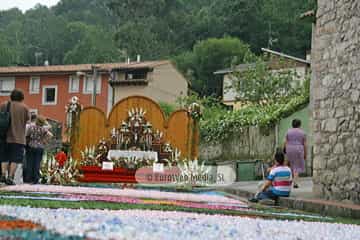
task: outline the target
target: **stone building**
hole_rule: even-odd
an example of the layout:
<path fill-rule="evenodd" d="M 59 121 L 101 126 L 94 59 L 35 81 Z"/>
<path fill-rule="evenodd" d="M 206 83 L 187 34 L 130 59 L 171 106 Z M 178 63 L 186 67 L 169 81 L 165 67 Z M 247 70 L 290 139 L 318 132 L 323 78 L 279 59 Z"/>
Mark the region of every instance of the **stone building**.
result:
<path fill-rule="evenodd" d="M 313 71 L 311 104 L 313 109 L 314 155 L 314 192 L 327 199 L 342 200 L 360 203 L 360 83 L 360 0 L 318 0 L 317 18 L 312 53 L 312 67 Z"/>

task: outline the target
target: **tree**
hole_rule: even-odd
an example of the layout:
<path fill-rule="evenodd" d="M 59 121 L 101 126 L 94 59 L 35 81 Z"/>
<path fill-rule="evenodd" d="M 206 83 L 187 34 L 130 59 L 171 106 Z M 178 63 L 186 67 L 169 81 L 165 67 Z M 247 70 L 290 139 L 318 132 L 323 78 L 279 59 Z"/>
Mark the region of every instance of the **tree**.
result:
<path fill-rule="evenodd" d="M 15 51 L 7 41 L 1 37 L 0 38 L 0 66 L 6 66 L 11 65 L 16 61 L 15 58 L 16 54 Z"/>
<path fill-rule="evenodd" d="M 259 104 L 272 102 L 280 100 L 296 94 L 300 91 L 299 81 L 296 81 L 297 75 L 295 70 L 283 70 L 273 71 L 269 68 L 267 63 L 260 56 L 255 63 L 249 64 L 247 69 L 240 71 L 235 67 L 231 76 L 232 84 L 228 87 L 235 89 L 237 96 L 237 100 L 245 102 L 259 103 Z"/>
<path fill-rule="evenodd" d="M 220 96 L 222 91 L 221 79 L 219 79 L 214 74 L 215 71 L 225 68 L 228 68 L 232 65 L 242 63 L 249 59 L 253 58 L 253 55 L 250 50 L 249 46 L 238 39 L 229 37 L 218 39 L 215 38 L 202 41 L 195 45 L 192 52 L 183 54 L 175 58 L 178 67 L 186 74 L 191 74 L 192 84 L 193 89 L 202 95 L 211 95 Z"/>
<path fill-rule="evenodd" d="M 267 0 L 263 2 L 262 8 L 260 13 L 267 27 L 268 38 L 276 39 L 276 42 L 272 46 L 273 49 L 287 53 L 295 56 L 304 58 L 306 53 L 311 47 L 311 39 L 312 27 L 311 23 L 305 21 L 300 19 L 301 14 L 309 10 L 314 9 L 316 1 L 312 0 L 295 1 L 283 0 Z"/>
<path fill-rule="evenodd" d="M 115 43 L 113 39 L 113 35 L 109 32 L 103 29 L 100 29 L 95 26 L 90 26 L 83 23 L 72 23 L 68 25 L 67 29 L 69 33 L 69 41 L 73 43 L 73 48 L 66 53 L 64 57 L 64 63 L 67 64 L 95 63 L 116 62 L 124 59 L 123 54 L 116 48 Z"/>
<path fill-rule="evenodd" d="M 112 13 L 108 7 L 108 0 L 62 0 L 51 9 L 56 16 L 61 16 L 69 22 L 82 22 L 89 25 L 97 25 L 108 29 L 113 28 L 116 22 L 116 18 L 112 14 Z"/>
<path fill-rule="evenodd" d="M 161 57 L 168 54 L 162 53 L 167 50 L 163 48 L 165 46 L 161 44 L 157 38 L 156 34 L 145 24 L 141 23 L 133 23 L 129 22 L 120 27 L 115 37 L 118 47 L 124 51 L 128 57 L 134 58 L 136 55 L 140 54 L 143 59 L 149 60 L 163 58 Z"/>
<path fill-rule="evenodd" d="M 262 47 L 268 46 L 275 50 L 303 58 L 306 50 L 310 49 L 311 35 L 311 23 L 303 21 L 298 18 L 301 13 L 313 8 L 314 0 L 294 1 L 290 0 L 141 0 L 61 0 L 56 6 L 49 8 L 39 5 L 23 14 L 19 9 L 12 9 L 5 11 L 0 11 L 0 32 L 3 40 L 11 45 L 11 55 L 5 62 L 34 64 L 49 60 L 51 64 L 63 64 L 67 54 L 67 62 L 79 62 L 81 57 L 80 49 L 104 49 L 104 43 L 114 49 L 119 48 L 122 53 L 127 53 L 128 57 L 135 58 L 136 54 L 141 54 L 143 60 L 166 59 L 182 55 L 188 59 L 196 58 L 186 69 L 195 74 L 192 78 L 197 90 L 202 94 L 209 94 L 215 91 L 218 95 L 219 87 L 210 72 L 205 76 L 201 66 L 195 69 L 195 65 L 199 62 L 195 54 L 191 57 L 195 45 L 210 38 L 222 38 L 226 36 L 239 39 L 250 47 L 254 53 L 259 54 Z M 96 33 L 94 39 L 73 31 L 69 32 L 68 25 L 73 23 L 80 23 L 90 26 Z M 110 47 L 106 47 L 105 54 L 94 58 L 85 56 L 88 61 L 109 59 L 113 59 L 110 53 Z M 116 44 L 108 40 L 115 36 Z M 101 39 L 98 33 L 104 34 Z M 230 67 L 219 64 L 220 67 Z M 73 61 L 70 58 L 79 59 Z"/>
<path fill-rule="evenodd" d="M 0 44 L 1 52 L 0 57 L 1 55 L 0 65 L 11 65 L 20 63 L 24 63 L 23 54 L 23 40 L 24 36 L 23 21 L 23 17 L 22 13 L 19 9 L 15 8 L 5 11 L 0 11 Z"/>
<path fill-rule="evenodd" d="M 32 65 L 41 64 L 46 60 L 50 61 L 51 64 L 61 64 L 63 60 L 64 54 L 69 47 L 65 41 L 64 36 L 66 36 L 66 21 L 61 17 L 55 15 L 45 6 L 37 5 L 36 7 L 26 12 L 24 20 L 24 37 L 23 41 L 24 47 L 24 53 L 26 62 Z M 41 53 L 42 58 L 36 58 L 35 55 L 40 56 Z"/>

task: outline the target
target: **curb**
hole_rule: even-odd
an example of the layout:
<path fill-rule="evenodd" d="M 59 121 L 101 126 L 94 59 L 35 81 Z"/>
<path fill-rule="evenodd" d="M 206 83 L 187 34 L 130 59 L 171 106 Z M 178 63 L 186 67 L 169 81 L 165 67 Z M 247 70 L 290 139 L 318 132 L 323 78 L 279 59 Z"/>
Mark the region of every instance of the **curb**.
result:
<path fill-rule="evenodd" d="M 316 213 L 323 215 L 335 217 L 343 217 L 347 218 L 360 219 L 360 206 L 349 205 L 340 203 L 323 200 L 298 199 L 297 199 L 298 198 L 288 198 L 279 198 L 279 206 L 288 208 L 293 209 Z M 254 196 L 254 193 L 247 191 L 238 189 L 228 188 L 218 188 L 218 190 L 245 198 L 247 199 Z"/>

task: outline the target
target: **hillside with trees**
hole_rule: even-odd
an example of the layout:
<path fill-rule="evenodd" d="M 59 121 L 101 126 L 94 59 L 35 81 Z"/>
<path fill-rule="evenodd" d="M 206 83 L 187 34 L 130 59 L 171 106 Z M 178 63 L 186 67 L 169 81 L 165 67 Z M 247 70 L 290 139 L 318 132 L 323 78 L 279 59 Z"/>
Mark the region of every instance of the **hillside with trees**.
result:
<path fill-rule="evenodd" d="M 175 59 L 179 69 L 192 81 L 193 89 L 203 95 L 218 94 L 217 81 L 212 73 L 218 69 L 228 67 L 232 64 L 248 61 L 252 54 L 259 54 L 261 47 L 268 47 L 302 58 L 310 48 L 311 30 L 311 23 L 300 19 L 300 14 L 314 7 L 314 0 L 304 0 L 187 0 L 62 0 L 52 8 L 38 5 L 24 13 L 17 9 L 12 9 L 0 12 L 0 66 L 19 65 L 42 65 L 46 59 L 52 64 L 70 64 L 124 61 L 128 57 L 134 59 L 139 53 L 143 60 L 166 59 Z"/>

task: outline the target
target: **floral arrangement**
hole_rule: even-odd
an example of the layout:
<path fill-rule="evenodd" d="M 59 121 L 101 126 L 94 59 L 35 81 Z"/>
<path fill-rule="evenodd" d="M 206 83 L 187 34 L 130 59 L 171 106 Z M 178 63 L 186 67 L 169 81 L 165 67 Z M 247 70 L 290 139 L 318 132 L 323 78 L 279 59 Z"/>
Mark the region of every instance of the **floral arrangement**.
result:
<path fill-rule="evenodd" d="M 181 151 L 179 151 L 176 147 L 171 153 L 172 155 L 170 159 L 164 159 L 168 166 L 172 166 L 177 165 L 180 161 Z"/>
<path fill-rule="evenodd" d="M 98 164 L 98 162 L 96 160 L 96 147 L 94 146 L 86 146 L 84 151 L 81 151 L 81 159 L 82 157 L 81 165 L 84 166 L 97 166 Z"/>
<path fill-rule="evenodd" d="M 155 161 L 155 159 L 142 159 L 134 157 L 130 157 L 126 158 L 124 157 L 120 157 L 122 158 L 113 158 L 109 160 L 114 163 L 114 167 L 118 168 L 137 169 L 146 166 L 152 166 Z M 85 151 L 81 151 L 81 156 L 82 160 L 81 162 L 81 166 L 101 166 L 101 164 L 100 157 L 103 156 L 103 153 L 98 151 L 96 147 L 95 146 L 91 146 L 89 147 L 85 147 Z"/>
<path fill-rule="evenodd" d="M 78 168 L 78 162 L 74 159 L 70 157 L 66 162 L 62 165 L 56 160 L 54 156 L 50 156 L 43 161 L 40 171 L 41 177 L 41 181 L 42 183 L 51 184 L 58 184 L 62 185 L 68 183 L 75 183 L 80 176 L 80 174 Z"/>
<path fill-rule="evenodd" d="M 195 103 L 191 103 L 188 107 L 188 112 L 193 119 L 196 120 L 200 120 L 202 116 L 201 106 L 198 103 L 194 102 Z"/>
<path fill-rule="evenodd" d="M 68 209 L 34 208 L 19 206 L 0 205 L 0 214 L 39 223 L 45 228 L 40 236 L 26 238 L 27 234 L 6 237 L 2 239 L 130 239 L 134 240 L 153 239 L 171 239 L 175 240 L 192 239 L 236 239 L 240 240 L 249 239 L 264 239 L 269 238 L 269 233 L 273 234 L 276 238 L 285 240 L 294 239 L 311 239 L 315 240 L 326 239 L 358 239 L 360 229 L 357 225 L 324 223 L 319 221 L 312 222 L 300 221 L 284 221 L 284 216 L 279 220 L 262 219 L 259 212 L 256 216 L 249 213 L 248 217 L 228 216 L 220 214 L 212 215 L 179 211 L 175 213 L 170 211 L 129 210 L 105 211 L 101 209 Z M 47 234 L 46 229 L 62 234 L 57 238 Z M 2 231 L 2 236 L 7 236 L 7 231 Z M 40 231 L 31 231 L 35 233 Z"/>
<path fill-rule="evenodd" d="M 110 160 L 114 163 L 114 167 L 117 167 L 131 169 L 138 169 L 142 167 L 149 166 L 151 166 L 156 162 L 155 159 L 149 159 L 132 157 L 128 157 L 129 158 L 113 158 Z"/>
<path fill-rule="evenodd" d="M 63 167 L 65 164 L 67 160 L 67 158 L 66 154 L 62 151 L 58 153 L 54 156 L 54 157 L 60 167 Z"/>
<path fill-rule="evenodd" d="M 73 96 L 70 100 L 68 104 L 67 105 L 66 107 L 65 105 L 66 113 L 72 113 L 79 114 L 82 109 L 82 107 L 79 101 L 79 98 L 77 96 Z"/>
<path fill-rule="evenodd" d="M 197 159 L 192 161 L 187 161 L 185 160 L 177 165 L 180 170 L 180 182 L 178 179 L 178 183 L 188 185 L 205 185 L 209 178 L 208 173 L 210 172 L 210 168 L 205 166 L 204 163 L 206 162 L 202 162 L 200 165 L 198 160 Z"/>
<path fill-rule="evenodd" d="M 74 126 L 76 121 L 80 115 L 80 113 L 83 107 L 82 106 L 79 101 L 79 98 L 75 96 L 73 96 L 65 107 L 66 117 L 66 131 L 67 135 L 71 138 L 71 137 L 74 133 Z"/>

